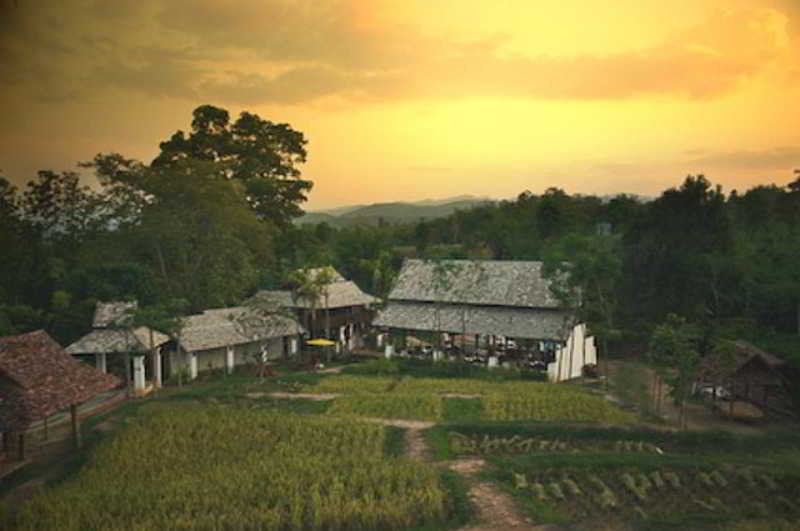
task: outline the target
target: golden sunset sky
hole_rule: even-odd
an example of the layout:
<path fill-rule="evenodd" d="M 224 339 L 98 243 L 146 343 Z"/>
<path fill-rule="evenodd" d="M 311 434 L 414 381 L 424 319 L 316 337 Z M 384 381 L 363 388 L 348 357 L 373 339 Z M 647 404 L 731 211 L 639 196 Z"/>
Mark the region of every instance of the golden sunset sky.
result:
<path fill-rule="evenodd" d="M 157 154 L 158 144 L 179 129 L 188 130 L 193 108 L 207 103 L 227 108 L 234 118 L 244 109 L 306 133 L 310 160 L 301 170 L 315 184 L 305 208 L 320 209 L 345 204 L 446 197 L 463 193 L 509 199 L 526 189 L 538 194 L 552 186 L 580 194 L 634 193 L 654 196 L 691 174 L 702 173 L 727 191 L 772 183 L 786 185 L 800 165 L 800 0 L 560 0 L 554 3 L 523 0 L 139 0 L 0 0 L 0 168 L 15 184 L 24 184 L 40 169 L 67 170 L 101 152 L 116 152 L 148 162 Z"/>

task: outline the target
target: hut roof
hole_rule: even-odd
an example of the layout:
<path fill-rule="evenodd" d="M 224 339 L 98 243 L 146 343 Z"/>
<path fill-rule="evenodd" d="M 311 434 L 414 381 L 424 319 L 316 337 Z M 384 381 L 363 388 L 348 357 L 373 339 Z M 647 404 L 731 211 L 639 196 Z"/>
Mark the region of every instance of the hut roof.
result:
<path fill-rule="evenodd" d="M 482 305 L 556 309 L 561 305 L 550 292 L 549 283 L 542 275 L 542 263 L 535 261 L 489 261 L 455 260 L 430 261 L 418 259 L 407 259 L 398 275 L 394 287 L 389 296 L 390 300 L 458 303 Z"/>
<path fill-rule="evenodd" d="M 785 362 L 772 354 L 766 352 L 746 341 L 741 339 L 735 341 L 737 364 L 737 369 L 742 367 L 756 357 L 771 369 L 775 369 L 783 366 Z"/>
<path fill-rule="evenodd" d="M 319 275 L 326 269 L 331 272 L 331 283 L 347 282 L 346 278 L 342 275 L 335 269 L 333 267 L 327 266 L 328 267 L 310 268 L 305 270 L 309 278 L 314 279 Z"/>
<path fill-rule="evenodd" d="M 355 306 L 366 306 L 380 301 L 376 297 L 362 292 L 354 282 L 345 280 L 331 283 L 326 286 L 328 294 L 327 307 L 331 309 Z M 311 302 L 304 298 L 294 296 L 292 292 L 287 290 L 278 290 L 276 291 L 260 291 L 255 297 L 265 300 L 269 300 L 278 307 L 288 308 L 311 309 Z M 323 294 L 316 306 L 318 310 L 325 307 L 325 297 Z"/>
<path fill-rule="evenodd" d="M 116 376 L 104 373 L 71 357 L 43 330 L 15 336 L 0 337 L 0 373 L 7 382 L 0 387 L 0 430 L 23 429 L 33 421 L 43 418 L 74 404 L 78 404 L 90 399 L 96 394 L 116 387 L 121 382 Z"/>
<path fill-rule="evenodd" d="M 192 315 L 184 318 L 184 326 L 181 331 L 180 338 L 181 346 L 188 351 L 199 351 L 253 342 L 257 340 L 298 334 L 304 331 L 303 327 L 294 319 L 283 315 L 269 314 L 250 307 L 235 307 L 231 308 L 205 310 L 202 314 Z"/>
<path fill-rule="evenodd" d="M 438 305 L 428 302 L 390 301 L 388 307 L 380 311 L 372 325 L 404 329 L 488 335 L 488 334 L 530 339 L 564 341 L 572 323 L 568 319 L 568 314 L 562 311 L 527 308 L 517 308 L 456 304 Z"/>
<path fill-rule="evenodd" d="M 93 328 L 105 328 L 119 326 L 131 312 L 136 310 L 138 306 L 137 301 L 116 301 L 112 302 L 97 302 L 93 323 Z"/>
<path fill-rule="evenodd" d="M 95 329 L 65 349 L 68 354 L 89 354 L 110 353 L 145 352 L 150 350 L 150 327 L 139 327 L 133 330 L 125 329 Z M 158 347 L 169 341 L 169 337 L 163 333 L 153 330 L 153 338 L 154 346 Z"/>

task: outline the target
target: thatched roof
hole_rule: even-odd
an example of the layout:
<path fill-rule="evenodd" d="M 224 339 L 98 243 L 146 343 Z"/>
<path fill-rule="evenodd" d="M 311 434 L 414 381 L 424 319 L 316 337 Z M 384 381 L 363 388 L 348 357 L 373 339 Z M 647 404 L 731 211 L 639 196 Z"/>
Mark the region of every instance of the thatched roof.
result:
<path fill-rule="evenodd" d="M 407 259 L 404 264 L 389 295 L 389 300 L 398 300 L 428 302 L 440 302 L 513 307 L 554 309 L 560 306 L 549 290 L 549 282 L 542 276 L 542 263 L 534 261 L 490 261 L 450 260 L 432 261 L 417 259 Z"/>
<path fill-rule="evenodd" d="M 146 352 L 150 350 L 150 329 L 146 327 L 139 327 L 133 330 L 123 329 L 95 329 L 88 334 L 66 348 L 66 352 L 73 355 L 78 354 L 120 353 L 131 352 Z M 153 329 L 153 338 L 154 346 L 158 347 L 169 341 L 170 337 Z"/>
<path fill-rule="evenodd" d="M 365 306 L 379 302 L 379 299 L 361 291 L 353 281 L 341 281 L 332 283 L 326 286 L 327 294 L 327 307 L 331 309 L 358 306 Z M 277 307 L 299 309 L 311 309 L 311 302 L 305 298 L 296 296 L 290 291 L 286 290 L 264 291 L 257 292 L 255 298 L 270 302 Z M 318 310 L 326 307 L 324 291 L 316 305 Z"/>
<path fill-rule="evenodd" d="M 390 301 L 389 306 L 380 312 L 372 324 L 377 326 L 401 329 L 432 331 L 488 335 L 500 335 L 517 338 L 563 341 L 566 337 L 570 324 L 564 311 L 538 309 L 445 304 L 438 307 L 435 303 L 422 302 Z"/>
<path fill-rule="evenodd" d="M 124 320 L 129 317 L 131 313 L 137 309 L 138 305 L 136 301 L 116 301 L 112 302 L 97 302 L 93 323 L 93 328 L 103 328 L 114 327 L 122 325 Z"/>
<path fill-rule="evenodd" d="M 23 429 L 33 421 L 44 418 L 69 406 L 87 401 L 98 393 L 114 388 L 120 383 L 119 378 L 110 374 L 105 374 L 91 366 L 76 360 L 69 355 L 45 331 L 38 331 L 15 336 L 0 337 L 0 431 Z"/>
<path fill-rule="evenodd" d="M 303 328 L 295 319 L 283 315 L 269 314 L 250 307 L 236 307 L 230 308 L 205 310 L 202 314 L 192 315 L 184 318 L 184 326 L 181 331 L 180 338 L 181 346 L 188 351 L 198 351 L 249 343 L 263 339 L 295 335 L 305 332 Z"/>

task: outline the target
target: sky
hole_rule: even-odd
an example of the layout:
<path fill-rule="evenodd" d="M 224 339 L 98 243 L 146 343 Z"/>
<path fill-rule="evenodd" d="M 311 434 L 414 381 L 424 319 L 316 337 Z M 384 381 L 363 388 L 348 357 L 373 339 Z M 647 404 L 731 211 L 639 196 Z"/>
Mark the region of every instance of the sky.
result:
<path fill-rule="evenodd" d="M 227 109 L 234 118 L 244 110 L 303 132 L 308 140 L 308 162 L 300 170 L 315 185 L 304 208 L 315 210 L 349 204 L 439 198 L 464 194 L 502 198 L 559 187 L 569 193 L 657 195 L 667 187 L 678 186 L 688 174 L 703 174 L 726 191 L 746 189 L 759 184 L 787 184 L 800 164 L 800 0 L 560 0 L 554 3 L 525 0 L 240 0 L 0 0 L 0 171 L 20 187 L 41 170 L 72 170 L 98 153 L 116 152 L 148 163 L 158 152 L 158 143 L 190 127 L 192 110 L 206 103 Z"/>

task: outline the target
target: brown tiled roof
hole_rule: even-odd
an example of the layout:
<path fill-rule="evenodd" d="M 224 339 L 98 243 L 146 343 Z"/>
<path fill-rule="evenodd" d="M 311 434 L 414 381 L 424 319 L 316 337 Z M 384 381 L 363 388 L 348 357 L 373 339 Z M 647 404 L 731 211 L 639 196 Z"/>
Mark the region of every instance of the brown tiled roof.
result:
<path fill-rule="evenodd" d="M 106 391 L 119 385 L 120 381 L 116 376 L 105 374 L 91 366 L 74 359 L 43 330 L 15 336 L 0 337 L 0 431 L 25 428 L 30 422 L 46 417 L 71 405 L 85 402 L 100 392 Z"/>

